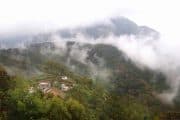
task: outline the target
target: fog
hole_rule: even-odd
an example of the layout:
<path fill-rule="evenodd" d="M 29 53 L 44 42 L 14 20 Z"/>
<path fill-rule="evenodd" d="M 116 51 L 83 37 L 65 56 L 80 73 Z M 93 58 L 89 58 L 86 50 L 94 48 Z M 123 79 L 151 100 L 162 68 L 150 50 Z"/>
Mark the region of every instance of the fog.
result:
<path fill-rule="evenodd" d="M 170 33 L 168 34 L 161 34 L 160 37 L 154 37 L 154 34 L 129 34 L 115 35 L 112 31 L 108 32 L 107 36 L 101 36 L 96 38 L 92 37 L 90 37 L 85 34 L 80 30 L 79 32 L 77 29 L 76 33 L 72 36 L 66 38 L 61 36 L 56 32 L 52 32 L 50 41 L 55 43 L 55 44 L 59 49 L 58 51 L 54 51 L 55 54 L 59 54 L 62 55 L 66 54 L 67 51 L 66 44 L 67 41 L 74 41 L 83 44 L 87 44 L 85 43 L 92 44 L 109 44 L 114 46 L 118 48 L 119 50 L 124 52 L 128 57 L 130 59 L 140 68 L 143 69 L 144 67 L 148 67 L 150 69 L 155 71 L 159 71 L 165 74 L 167 78 L 167 84 L 171 85 L 171 90 L 167 91 L 159 95 L 160 99 L 166 99 L 167 104 L 168 103 L 172 102 L 172 101 L 177 94 L 179 89 L 180 83 L 180 73 L 179 75 L 180 67 L 180 54 L 178 54 L 178 51 L 180 51 L 180 43 L 178 38 L 180 37 L 176 36 L 172 36 L 174 35 Z M 91 62 L 86 60 L 89 49 L 84 49 L 82 50 L 78 48 L 76 44 L 71 48 L 74 49 L 70 52 L 69 57 L 74 59 L 82 63 L 87 65 L 91 68 L 91 72 L 92 76 L 97 77 L 97 75 L 99 75 L 103 78 L 108 78 L 109 74 L 109 70 L 101 66 L 104 66 L 102 65 L 96 66 Z M 18 44 L 20 48 L 25 48 L 25 44 Z M 99 63 L 105 64 L 101 58 L 97 59 L 101 62 Z M 110 25 L 110 29 L 114 30 L 115 29 L 111 26 Z M 133 26 L 138 27 L 139 26 L 133 24 Z M 48 51 L 42 51 L 42 52 L 46 53 Z M 3 46 L 4 49 L 7 46 Z M 69 61 L 68 59 L 67 62 Z"/>
<path fill-rule="evenodd" d="M 109 44 L 114 46 L 118 48 L 119 50 L 124 52 L 128 57 L 130 59 L 135 63 L 135 65 L 142 69 L 145 67 L 155 71 L 159 71 L 165 74 L 167 78 L 167 84 L 171 86 L 171 90 L 165 91 L 161 94 L 158 95 L 159 98 L 165 100 L 165 102 L 170 103 L 171 103 L 174 98 L 177 94 L 179 89 L 180 83 L 180 76 L 179 72 L 180 70 L 180 66 L 179 59 L 180 61 L 180 56 L 177 51 L 180 51 L 180 44 L 177 40 L 173 40 L 173 44 L 170 38 L 164 35 L 161 35 L 160 38 L 155 39 L 153 36 L 131 35 L 126 35 L 118 36 L 110 35 L 104 38 L 105 37 L 94 39 L 95 38 L 90 38 L 80 33 L 75 36 L 76 37 L 68 38 L 62 38 L 62 37 L 55 34 L 53 35 L 52 39 L 55 44 L 63 51 L 66 51 L 65 43 L 68 41 L 74 41 L 83 44 Z M 96 67 L 91 63 L 88 61 L 86 61 L 88 49 L 79 50 L 75 44 L 73 47 L 72 53 L 71 51 L 70 56 L 84 64 L 88 64 L 92 69 L 92 71 L 96 71 L 97 72 L 91 73 L 94 74 L 98 74 L 104 76 L 104 79 L 108 77 L 107 73 L 108 70 L 104 68 L 98 69 L 101 67 Z M 105 64 L 102 59 L 100 63 Z M 103 73 L 98 73 L 97 71 L 103 71 L 101 72 Z"/>

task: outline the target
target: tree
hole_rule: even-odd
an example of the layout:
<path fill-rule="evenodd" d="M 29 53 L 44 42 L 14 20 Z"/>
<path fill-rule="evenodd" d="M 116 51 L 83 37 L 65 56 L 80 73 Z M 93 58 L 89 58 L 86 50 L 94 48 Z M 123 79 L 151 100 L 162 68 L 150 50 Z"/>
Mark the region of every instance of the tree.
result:
<path fill-rule="evenodd" d="M 67 108 L 69 112 L 71 115 L 72 120 L 84 120 L 86 116 L 85 107 L 77 101 L 73 99 L 70 98 L 66 103 L 67 104 Z"/>
<path fill-rule="evenodd" d="M 0 90 L 6 90 L 10 87 L 9 80 L 10 82 L 10 77 L 7 73 L 5 69 L 1 66 L 0 67 Z"/>
<path fill-rule="evenodd" d="M 54 97 L 51 102 L 50 108 L 48 114 L 50 115 L 48 115 L 50 120 L 70 120 L 71 117 L 70 114 L 69 114 L 67 109 L 65 105 L 61 99 L 56 97 Z"/>

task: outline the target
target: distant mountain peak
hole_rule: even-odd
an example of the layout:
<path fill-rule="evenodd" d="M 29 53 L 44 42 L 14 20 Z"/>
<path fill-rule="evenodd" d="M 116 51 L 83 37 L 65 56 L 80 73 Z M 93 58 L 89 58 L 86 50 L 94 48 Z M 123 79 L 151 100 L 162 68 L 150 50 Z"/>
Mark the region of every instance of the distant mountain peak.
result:
<path fill-rule="evenodd" d="M 155 30 L 146 26 L 139 26 L 134 22 L 124 17 L 115 17 L 109 19 L 109 22 L 100 22 L 86 26 L 73 28 L 66 28 L 55 31 L 57 32 L 48 33 L 44 33 L 36 35 L 32 35 L 24 36 L 24 35 L 5 37 L 0 37 L 0 48 L 9 48 L 22 47 L 32 43 L 45 42 L 51 41 L 51 38 L 53 34 L 55 34 L 59 36 L 63 39 L 67 39 L 76 38 L 79 33 L 85 37 L 90 38 L 95 40 L 101 38 L 105 38 L 112 35 L 119 37 L 123 35 L 128 35 L 143 36 L 147 37 L 150 36 L 155 39 L 156 39 L 159 37 L 159 33 Z"/>

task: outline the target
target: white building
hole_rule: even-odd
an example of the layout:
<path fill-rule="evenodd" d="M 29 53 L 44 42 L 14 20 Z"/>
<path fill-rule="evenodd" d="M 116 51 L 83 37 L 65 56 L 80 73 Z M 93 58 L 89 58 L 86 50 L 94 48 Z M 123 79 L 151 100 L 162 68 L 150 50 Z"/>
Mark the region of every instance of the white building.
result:
<path fill-rule="evenodd" d="M 66 76 L 61 76 L 62 81 L 63 80 L 67 80 L 69 78 Z"/>
<path fill-rule="evenodd" d="M 51 86 L 50 82 L 46 81 L 44 82 L 39 82 L 38 88 L 43 91 L 51 88 Z"/>
<path fill-rule="evenodd" d="M 64 91 L 68 91 L 70 88 L 64 84 L 61 84 L 61 90 Z"/>

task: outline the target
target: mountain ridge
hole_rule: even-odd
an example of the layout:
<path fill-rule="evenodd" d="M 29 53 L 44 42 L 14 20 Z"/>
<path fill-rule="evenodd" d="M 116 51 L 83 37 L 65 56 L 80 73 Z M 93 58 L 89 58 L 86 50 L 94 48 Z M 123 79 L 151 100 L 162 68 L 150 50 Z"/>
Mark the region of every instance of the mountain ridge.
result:
<path fill-rule="evenodd" d="M 71 39 L 76 38 L 78 34 L 80 34 L 84 36 L 93 40 L 106 38 L 106 37 L 114 35 L 114 36 L 119 37 L 125 35 L 130 36 L 128 35 L 141 36 L 147 37 L 149 36 L 154 38 L 152 39 L 158 39 L 159 37 L 159 33 L 155 30 L 146 26 L 138 26 L 137 24 L 130 20 L 126 18 L 122 17 L 118 17 L 116 18 L 111 18 L 109 21 L 109 23 L 97 23 L 82 27 L 68 28 L 61 29 L 54 32 L 42 33 L 35 35 L 24 35 L 12 36 L 0 37 L 0 49 L 15 48 L 24 48 L 32 43 L 41 42 L 47 42 L 51 41 L 51 38 L 54 34 L 59 36 L 60 38 L 65 39 Z"/>

